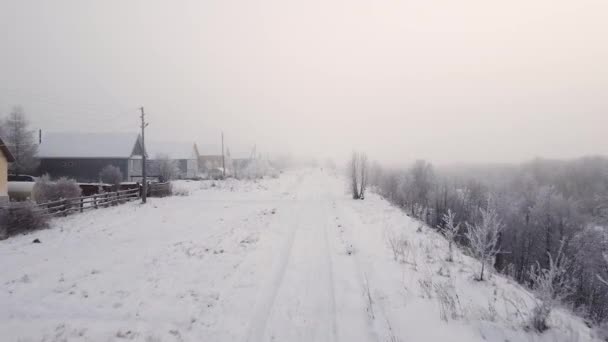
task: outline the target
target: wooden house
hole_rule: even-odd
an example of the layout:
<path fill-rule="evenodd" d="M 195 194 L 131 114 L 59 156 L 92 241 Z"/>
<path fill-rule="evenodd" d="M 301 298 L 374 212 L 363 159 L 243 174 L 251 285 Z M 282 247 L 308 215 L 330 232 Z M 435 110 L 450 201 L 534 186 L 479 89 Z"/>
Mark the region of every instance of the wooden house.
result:
<path fill-rule="evenodd" d="M 118 167 L 123 175 L 123 181 L 140 181 L 142 177 L 142 160 L 145 149 L 139 134 L 133 133 L 65 133 L 49 132 L 44 135 L 40 144 L 37 155 L 40 161 L 39 174 L 48 174 L 53 178 L 66 177 L 75 179 L 79 182 L 98 182 L 100 172 L 105 166 L 112 165 Z"/>

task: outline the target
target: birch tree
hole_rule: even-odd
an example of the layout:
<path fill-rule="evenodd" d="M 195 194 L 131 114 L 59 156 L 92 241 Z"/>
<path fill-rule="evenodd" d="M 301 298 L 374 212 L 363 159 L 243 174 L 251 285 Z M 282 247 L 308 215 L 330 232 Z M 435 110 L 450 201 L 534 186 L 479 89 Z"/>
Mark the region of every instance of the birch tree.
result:
<path fill-rule="evenodd" d="M 500 252 L 499 248 L 497 245 L 499 235 L 503 228 L 503 224 L 500 220 L 491 200 L 488 200 L 488 205 L 487 209 L 479 208 L 481 220 L 475 224 L 466 223 L 467 229 L 466 236 L 469 242 L 469 246 L 473 255 L 481 261 L 481 268 L 479 276 L 476 280 L 483 281 L 484 279 L 484 275 L 485 265 Z"/>
<path fill-rule="evenodd" d="M 450 209 L 448 209 L 447 213 L 443 215 L 443 219 L 444 225 L 443 230 L 442 230 L 445 237 L 448 242 L 448 254 L 447 261 L 452 262 L 453 260 L 453 245 L 458 234 L 460 227 L 460 223 L 455 224 L 455 213 Z"/>

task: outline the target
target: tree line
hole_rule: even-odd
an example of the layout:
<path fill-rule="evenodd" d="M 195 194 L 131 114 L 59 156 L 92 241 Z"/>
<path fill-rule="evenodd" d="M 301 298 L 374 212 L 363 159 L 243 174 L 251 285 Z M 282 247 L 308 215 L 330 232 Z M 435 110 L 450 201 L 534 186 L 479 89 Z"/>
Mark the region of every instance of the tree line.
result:
<path fill-rule="evenodd" d="M 447 167 L 437 168 L 425 161 L 418 161 L 408 168 L 386 168 L 374 163 L 370 168 L 368 179 L 370 185 L 382 196 L 414 217 L 443 233 L 450 242 L 461 246 L 482 261 L 482 268 L 476 278 L 483 281 L 486 264 L 524 285 L 545 292 L 546 302 L 559 300 L 593 323 L 608 322 L 608 179 L 608 159 L 601 157 L 586 157 L 568 161 L 538 159 L 519 165 L 491 165 Z M 538 310 L 551 310 L 540 306 Z"/>

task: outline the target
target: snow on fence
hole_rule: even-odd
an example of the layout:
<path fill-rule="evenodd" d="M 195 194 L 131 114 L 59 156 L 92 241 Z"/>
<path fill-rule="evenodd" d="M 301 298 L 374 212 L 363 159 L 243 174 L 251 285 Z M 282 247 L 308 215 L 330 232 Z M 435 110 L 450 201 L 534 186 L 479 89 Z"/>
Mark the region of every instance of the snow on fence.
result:
<path fill-rule="evenodd" d="M 140 198 L 140 190 L 137 188 L 133 189 L 105 193 L 60 200 L 38 204 L 34 207 L 45 216 L 64 216 L 74 212 L 82 212 L 91 209 L 96 209 L 102 207 L 107 207 L 124 203 L 136 199 Z"/>
<path fill-rule="evenodd" d="M 34 207 L 44 216 L 65 216 L 74 212 L 83 212 L 90 209 L 96 209 L 102 207 L 107 207 L 124 203 L 140 198 L 140 188 L 133 188 L 114 192 L 110 192 L 60 200 L 38 204 Z M 171 195 L 171 185 L 168 181 L 167 183 L 155 183 L 149 184 L 148 191 L 148 196 L 153 197 L 163 197 Z"/>

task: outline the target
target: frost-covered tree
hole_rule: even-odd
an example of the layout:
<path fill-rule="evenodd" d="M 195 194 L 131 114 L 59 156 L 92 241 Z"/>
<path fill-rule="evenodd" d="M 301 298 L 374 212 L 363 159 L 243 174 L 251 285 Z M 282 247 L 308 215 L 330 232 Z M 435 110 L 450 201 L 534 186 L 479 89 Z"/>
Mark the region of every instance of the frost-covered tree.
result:
<path fill-rule="evenodd" d="M 9 171 L 16 174 L 30 173 L 35 171 L 38 165 L 38 161 L 35 157 L 37 150 L 37 145 L 35 139 L 34 131 L 29 129 L 29 123 L 22 107 L 14 107 L 3 123 L 2 133 L 4 134 L 3 139 L 5 143 L 15 158 L 15 161 L 9 165 Z"/>
<path fill-rule="evenodd" d="M 176 178 L 179 173 L 179 169 L 176 162 L 172 160 L 166 155 L 158 155 L 156 160 L 158 164 L 159 172 L 159 181 L 164 182 L 170 181 Z"/>
<path fill-rule="evenodd" d="M 572 262 L 567 274 L 574 292 L 563 300 L 592 323 L 608 322 L 608 266 L 603 256 L 608 252 L 608 239 L 606 228 L 608 224 L 608 157 L 585 157 L 567 161 L 537 159 L 520 165 L 476 165 L 433 168 L 430 164 L 419 162 L 408 168 L 385 168 L 375 167 L 369 178 L 370 184 L 383 197 L 412 216 L 425 221 L 439 230 L 443 229 L 443 217 L 449 208 L 456 216 L 458 222 L 481 223 L 479 208 L 487 208 L 488 194 L 493 193 L 493 205 L 504 228 L 500 230 L 494 249 L 502 252 L 494 255 L 494 268 L 513 277 L 521 284 L 532 286 L 530 267 L 549 269 L 551 262 L 548 255 L 555 257 L 562 241 L 564 241 L 563 254 Z M 455 243 L 462 243 L 464 248 L 469 247 L 470 239 L 457 239 Z M 466 226 L 461 225 L 461 234 L 466 236 Z M 424 213 L 429 211 L 431 215 L 430 221 Z"/>
<path fill-rule="evenodd" d="M 455 213 L 450 209 L 448 209 L 447 213 L 443 215 L 443 222 L 444 224 L 442 230 L 443 234 L 448 242 L 448 252 L 447 261 L 452 262 L 453 260 L 453 245 L 457 236 L 459 232 L 460 227 L 460 223 L 455 223 Z"/>
<path fill-rule="evenodd" d="M 481 268 L 478 280 L 483 282 L 485 266 L 496 254 L 500 252 L 499 248 L 497 244 L 499 235 L 503 228 L 503 226 L 491 199 L 489 199 L 487 209 L 479 208 L 480 216 L 480 221 L 475 224 L 466 223 L 467 229 L 466 236 L 468 240 L 470 249 L 473 255 L 481 261 Z"/>
<path fill-rule="evenodd" d="M 122 173 L 119 168 L 113 165 L 106 165 L 100 172 L 100 178 L 102 182 L 112 185 L 114 190 L 117 191 L 120 187 L 123 177 Z"/>

